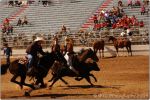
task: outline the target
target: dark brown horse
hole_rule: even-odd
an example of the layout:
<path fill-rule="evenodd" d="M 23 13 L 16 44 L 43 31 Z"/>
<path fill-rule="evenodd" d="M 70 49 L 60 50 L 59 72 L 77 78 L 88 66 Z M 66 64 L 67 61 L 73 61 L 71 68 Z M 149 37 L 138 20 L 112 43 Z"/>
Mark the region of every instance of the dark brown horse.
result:
<path fill-rule="evenodd" d="M 37 70 L 34 70 L 32 74 L 30 74 L 30 76 L 35 78 L 36 80 L 35 85 L 37 85 L 42 84 L 39 86 L 44 87 L 45 85 L 43 79 L 47 75 L 49 70 L 53 64 L 55 60 L 60 61 L 60 58 L 57 57 L 55 53 L 51 52 L 51 53 L 46 52 L 44 56 L 40 58 L 38 63 L 37 67 L 33 67 Z M 31 84 L 29 84 L 25 83 L 25 81 L 27 74 L 27 70 L 26 63 L 23 63 L 19 60 L 21 59 L 17 59 L 12 62 L 11 63 L 11 64 L 7 66 L 3 65 L 0 67 L 7 67 L 7 69 L 1 68 L 4 70 L 3 74 L 4 74 L 8 71 L 5 71 L 9 68 L 10 73 L 14 76 L 12 77 L 11 82 L 15 83 L 19 85 L 20 85 L 20 86 L 22 90 L 23 86 L 27 86 L 33 89 L 34 89 L 34 86 Z M 18 77 L 21 77 L 20 83 L 19 81 L 16 81 L 17 76 Z"/>
<path fill-rule="evenodd" d="M 105 43 L 103 39 L 100 39 L 102 40 L 96 41 L 93 43 L 93 48 L 94 52 L 98 53 L 96 52 L 99 51 L 100 58 L 102 57 L 100 56 L 104 57 L 104 47 Z M 102 54 L 101 53 L 102 50 Z"/>
<path fill-rule="evenodd" d="M 129 56 L 129 52 L 132 57 L 131 43 L 131 41 L 130 41 L 126 38 L 120 38 L 116 39 L 115 37 L 111 36 L 109 36 L 109 42 L 110 40 L 113 41 L 114 46 L 117 52 L 117 56 L 119 56 L 118 53 L 118 49 L 121 48 L 127 47 L 126 48 Z"/>
<path fill-rule="evenodd" d="M 92 70 L 96 71 L 100 71 L 100 70 L 96 62 L 99 60 L 94 51 L 90 49 L 86 49 L 88 50 L 82 50 L 81 54 L 77 54 L 79 55 L 73 57 L 73 60 L 72 58 L 74 68 L 79 72 L 79 75 L 78 75 L 75 73 L 65 65 L 59 64 L 59 62 L 55 63 L 53 67 L 51 68 L 53 75 L 52 79 L 50 81 L 49 79 L 49 83 L 51 81 L 53 81 L 51 85 L 49 86 L 52 87 L 59 79 L 62 80 L 65 84 L 69 84 L 63 79 L 62 78 L 66 76 L 73 77 L 82 77 L 78 80 L 80 80 L 84 78 L 92 85 L 94 84 L 91 83 L 90 76 L 92 76 L 95 80 L 96 82 L 97 80 L 94 76 L 94 75 L 90 73 Z"/>

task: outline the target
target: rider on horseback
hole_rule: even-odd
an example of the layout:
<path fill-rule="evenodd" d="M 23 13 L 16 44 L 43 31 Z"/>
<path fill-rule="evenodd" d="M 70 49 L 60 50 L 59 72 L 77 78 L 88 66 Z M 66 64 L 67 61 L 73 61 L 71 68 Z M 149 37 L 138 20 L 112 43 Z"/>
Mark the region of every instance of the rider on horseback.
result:
<path fill-rule="evenodd" d="M 78 75 L 79 75 L 79 72 L 74 68 L 72 63 L 74 62 L 72 62 L 75 52 L 73 50 L 73 44 L 68 44 L 66 47 L 66 54 L 64 56 L 67 62 L 68 67 L 69 65 L 69 69 L 70 69 Z"/>
<path fill-rule="evenodd" d="M 35 68 L 37 66 L 38 58 L 38 53 L 42 54 L 43 55 L 46 53 L 42 50 L 42 46 L 41 45 L 44 41 L 45 40 L 41 37 L 37 37 L 34 41 L 34 42 L 29 45 L 26 50 L 28 61 L 27 68 L 28 66 L 28 72 L 26 73 L 30 73 L 34 65 Z"/>
<path fill-rule="evenodd" d="M 56 36 L 54 36 L 54 37 L 53 41 L 54 39 L 52 46 L 51 51 L 56 54 L 57 58 L 58 59 L 62 62 L 60 63 L 66 64 L 67 63 L 64 57 L 63 58 L 63 54 L 61 54 L 60 49 L 60 45 L 58 43 L 58 37 Z"/>

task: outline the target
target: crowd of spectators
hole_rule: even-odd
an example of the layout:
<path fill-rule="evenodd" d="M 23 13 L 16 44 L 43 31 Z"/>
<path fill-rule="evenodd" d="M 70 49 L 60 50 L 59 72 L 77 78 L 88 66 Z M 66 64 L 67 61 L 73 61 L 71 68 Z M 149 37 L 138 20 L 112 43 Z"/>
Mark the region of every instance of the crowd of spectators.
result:
<path fill-rule="evenodd" d="M 20 7 L 23 5 L 25 5 L 29 4 L 29 1 L 31 0 L 8 0 L 8 6 L 12 6 L 13 8 L 13 6 Z"/>
<path fill-rule="evenodd" d="M 18 19 L 17 26 L 23 26 L 24 24 L 27 25 L 28 24 L 28 20 L 26 16 L 25 15 L 22 19 L 20 18 Z"/>
<path fill-rule="evenodd" d="M 10 23 L 9 19 L 7 18 L 5 18 L 3 22 L 2 29 L 2 33 L 6 33 L 4 34 L 9 35 L 10 33 L 13 34 L 13 27 Z"/>
<path fill-rule="evenodd" d="M 118 1 L 118 5 L 117 7 L 113 6 L 112 9 L 108 10 L 103 10 L 99 13 L 101 14 L 95 15 L 93 16 L 94 28 L 94 30 L 99 30 L 105 28 L 109 28 L 107 29 L 113 28 L 111 29 L 120 28 L 127 29 L 131 26 L 135 26 L 144 27 L 144 22 L 142 20 L 140 21 L 137 19 L 135 15 L 131 16 L 126 15 L 123 9 L 124 4 L 123 3 L 121 0 Z M 146 10 L 145 8 L 145 4 L 141 3 L 141 1 L 139 0 L 135 0 L 135 1 L 134 5 L 139 6 L 141 6 L 141 15 L 143 15 L 144 14 Z M 132 6 L 133 5 L 133 1 L 132 0 L 128 0 L 127 2 L 128 6 Z"/>

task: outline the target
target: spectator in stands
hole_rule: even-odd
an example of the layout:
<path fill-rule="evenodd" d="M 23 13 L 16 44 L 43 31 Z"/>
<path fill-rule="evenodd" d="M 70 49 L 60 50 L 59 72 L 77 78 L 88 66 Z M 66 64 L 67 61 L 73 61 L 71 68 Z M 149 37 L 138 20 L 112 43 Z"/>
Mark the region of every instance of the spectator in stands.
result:
<path fill-rule="evenodd" d="M 113 5 L 112 12 L 114 15 L 117 15 L 117 13 L 120 12 L 120 8 L 118 12 L 118 9 L 116 9 Z"/>
<path fill-rule="evenodd" d="M 22 22 L 22 21 L 19 17 L 17 24 L 17 26 L 21 26 Z"/>
<path fill-rule="evenodd" d="M 45 41 L 44 38 L 40 37 L 37 37 L 34 41 L 34 42 L 29 45 L 26 50 L 27 56 L 29 63 L 27 64 L 28 70 L 27 74 L 28 73 L 30 73 L 33 67 L 37 67 L 38 57 L 38 53 L 42 54 L 43 56 L 45 53 L 42 49 L 42 45 L 41 44 Z"/>
<path fill-rule="evenodd" d="M 66 34 L 67 33 L 67 29 L 65 25 L 63 24 L 61 28 L 61 32 L 62 34 Z"/>
<path fill-rule="evenodd" d="M 14 2 L 15 1 L 12 0 L 8 1 L 8 7 L 9 5 L 14 6 Z"/>
<path fill-rule="evenodd" d="M 80 34 L 79 37 L 80 42 L 84 45 L 85 45 L 87 41 L 84 35 Z"/>
<path fill-rule="evenodd" d="M 9 26 L 9 19 L 7 18 L 6 17 L 3 23 L 4 26 Z"/>
<path fill-rule="evenodd" d="M 11 32 L 12 35 L 13 31 L 13 26 L 12 25 L 8 25 L 10 26 L 6 27 L 6 33 L 8 36 Z"/>
<path fill-rule="evenodd" d="M 145 12 L 148 16 L 149 14 L 149 6 L 146 6 L 145 8 Z"/>
<path fill-rule="evenodd" d="M 143 0 L 144 5 L 149 5 L 149 0 Z"/>
<path fill-rule="evenodd" d="M 140 28 L 141 27 L 144 27 L 144 22 L 141 20 L 139 23 Z"/>
<path fill-rule="evenodd" d="M 25 15 L 22 21 L 22 25 L 26 24 L 27 26 L 28 22 L 27 17 Z"/>
<path fill-rule="evenodd" d="M 3 24 L 2 26 L 2 33 L 5 33 L 7 29 L 6 28 Z"/>
<path fill-rule="evenodd" d="M 145 13 L 145 6 L 143 4 L 141 7 L 141 15 L 144 15 Z"/>
<path fill-rule="evenodd" d="M 94 14 L 93 21 L 94 19 L 94 24 L 98 24 L 98 19 L 96 14 Z"/>
<path fill-rule="evenodd" d="M 6 64 L 8 64 L 9 66 L 10 62 L 10 56 L 12 56 L 12 49 L 8 46 L 7 42 L 4 46 L 3 51 L 4 49 L 4 54 L 6 57 Z"/>
<path fill-rule="evenodd" d="M 137 26 L 136 25 L 138 21 L 135 16 L 134 14 L 131 18 L 131 22 L 133 26 Z"/>
<path fill-rule="evenodd" d="M 132 0 L 128 0 L 128 7 L 132 7 Z"/>
<path fill-rule="evenodd" d="M 141 4 L 140 0 L 136 0 L 135 2 L 135 6 L 140 6 Z"/>
<path fill-rule="evenodd" d="M 11 33 L 12 35 L 13 31 L 13 26 L 11 24 L 8 29 L 8 33 Z"/>
<path fill-rule="evenodd" d="M 123 7 L 123 4 L 121 0 L 119 0 L 118 3 L 118 7 Z"/>
<path fill-rule="evenodd" d="M 118 7 L 116 8 L 117 12 L 116 16 L 121 18 L 122 16 L 123 9 L 121 9 Z"/>

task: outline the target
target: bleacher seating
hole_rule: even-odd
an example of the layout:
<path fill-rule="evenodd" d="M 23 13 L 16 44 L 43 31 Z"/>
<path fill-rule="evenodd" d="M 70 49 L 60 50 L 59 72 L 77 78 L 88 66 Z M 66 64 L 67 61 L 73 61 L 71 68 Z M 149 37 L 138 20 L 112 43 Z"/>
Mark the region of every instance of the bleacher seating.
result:
<path fill-rule="evenodd" d="M 27 7 L 20 15 L 16 16 L 15 20 L 11 22 L 14 26 L 14 31 L 13 35 L 9 36 L 5 35 L 2 35 L 2 38 L 6 38 L 7 42 L 11 42 L 9 43 L 14 47 L 26 47 L 29 43 L 33 41 L 33 37 L 37 34 L 41 34 L 45 36 L 47 43 L 46 41 L 45 47 L 49 47 L 52 39 L 52 35 L 59 31 L 64 23 L 67 28 L 70 28 L 71 32 L 69 35 L 75 42 L 75 45 L 81 45 L 80 39 L 79 38 L 79 34 L 83 34 L 83 33 L 78 32 L 80 28 L 81 30 L 82 25 L 86 23 L 88 19 L 96 13 L 98 14 L 97 12 L 100 7 L 106 0 L 82 0 L 71 3 L 70 1 L 66 0 L 61 0 L 61 2 L 56 2 L 46 7 L 42 6 L 44 5 L 38 4 L 36 2 Z M 136 27 L 132 27 L 134 33 L 132 37 L 132 42 L 135 43 L 141 43 L 145 41 L 147 42 L 149 33 L 148 32 L 148 24 L 149 16 L 145 15 L 140 15 L 139 8 L 130 8 L 125 6 L 124 9 L 125 13 L 129 16 L 135 15 L 139 21 L 142 20 L 144 21 L 145 27 L 143 28 Z M 104 29 L 100 31 L 91 31 L 93 30 L 87 28 L 84 33 L 85 34 L 91 33 L 94 35 L 92 36 L 86 36 L 87 44 L 87 46 L 91 46 L 94 41 L 99 39 L 101 38 L 105 39 L 106 37 L 105 36 L 114 34 L 117 38 L 119 36 L 122 30 L 123 29 L 112 29 L 108 30 Z M 22 27 L 16 26 L 18 18 L 22 18 L 25 14 L 26 15 L 28 20 L 29 20 L 29 25 L 21 26 Z M 13 13 L 18 11 L 21 8 L 15 7 L 11 7 L 12 9 L 5 14 L 1 9 L 0 13 L 2 13 L 2 17 L 3 16 L 1 20 L 12 15 Z M 105 9 L 110 9 L 114 6 L 117 6 L 117 1 L 113 0 L 113 2 L 111 2 L 107 5 L 104 4 L 102 8 Z M 60 34 L 59 37 L 59 42 L 62 43 L 64 42 L 64 34 Z M 9 8 L 5 6 L 1 7 L 4 9 L 9 10 Z M 123 0 L 124 4 L 126 0 Z M 90 24 L 91 26 L 94 24 Z M 93 23 L 93 21 L 90 22 Z M 4 42 L 6 41 L 1 41 Z"/>

